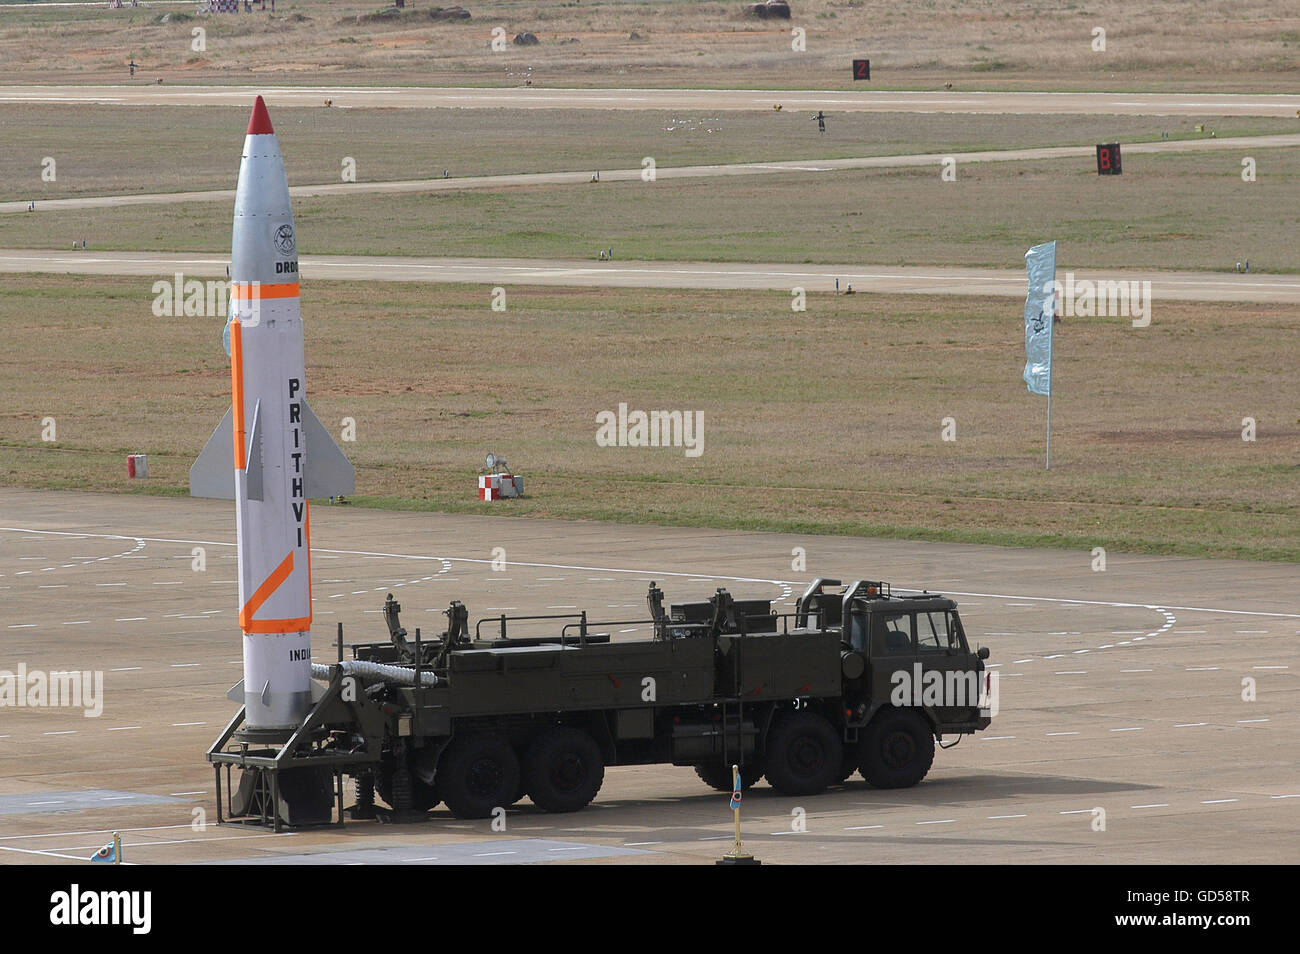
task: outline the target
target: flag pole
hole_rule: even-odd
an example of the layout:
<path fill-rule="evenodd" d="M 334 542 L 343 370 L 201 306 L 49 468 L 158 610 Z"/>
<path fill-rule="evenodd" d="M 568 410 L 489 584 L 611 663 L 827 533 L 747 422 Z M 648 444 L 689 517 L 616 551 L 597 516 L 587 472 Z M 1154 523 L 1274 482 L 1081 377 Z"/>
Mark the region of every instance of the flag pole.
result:
<path fill-rule="evenodd" d="M 1050 447 L 1051 425 L 1051 406 L 1052 400 L 1051 375 L 1049 370 L 1047 402 L 1047 426 L 1046 449 L 1046 463 L 1045 470 L 1050 470 Z"/>

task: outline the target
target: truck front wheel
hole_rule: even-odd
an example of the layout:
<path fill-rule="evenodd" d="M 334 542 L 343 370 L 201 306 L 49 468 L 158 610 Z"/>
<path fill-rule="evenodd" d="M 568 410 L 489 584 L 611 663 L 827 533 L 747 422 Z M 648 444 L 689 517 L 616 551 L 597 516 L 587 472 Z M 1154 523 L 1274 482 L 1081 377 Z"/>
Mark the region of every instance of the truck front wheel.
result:
<path fill-rule="evenodd" d="M 824 717 L 814 712 L 800 711 L 782 717 L 768 736 L 765 764 L 768 782 L 780 793 L 789 796 L 815 795 L 838 781 L 843 757 L 843 747 L 838 733 Z"/>
<path fill-rule="evenodd" d="M 864 777 L 873 787 L 885 789 L 911 787 L 920 782 L 928 772 L 933 762 L 935 747 L 934 737 L 924 717 L 911 709 L 883 710 L 866 730 L 860 743 L 860 769 Z"/>
<path fill-rule="evenodd" d="M 519 787 L 520 768 L 518 760 L 508 741 L 500 736 L 488 734 L 473 734 L 455 738 L 441 757 L 436 776 L 438 792 L 454 815 L 461 818 L 484 818 L 490 816 L 494 808 L 503 808 L 513 803 Z"/>
<path fill-rule="evenodd" d="M 535 805 L 548 812 L 571 812 L 580 810 L 593 800 L 603 783 L 604 763 L 599 745 L 591 735 L 579 729 L 567 727 L 558 727 L 546 731 L 535 739 L 526 752 L 524 770 L 524 786 Z"/>

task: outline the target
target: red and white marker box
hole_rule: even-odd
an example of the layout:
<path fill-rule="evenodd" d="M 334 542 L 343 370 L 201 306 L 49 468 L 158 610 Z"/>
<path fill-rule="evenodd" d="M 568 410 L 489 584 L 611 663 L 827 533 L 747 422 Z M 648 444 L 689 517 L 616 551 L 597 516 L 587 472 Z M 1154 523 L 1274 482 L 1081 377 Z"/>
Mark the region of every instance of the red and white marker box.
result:
<path fill-rule="evenodd" d="M 478 496 L 480 500 L 488 501 L 523 496 L 523 477 L 518 475 L 504 474 L 488 474 L 479 476 L 479 491 Z"/>
<path fill-rule="evenodd" d="M 128 455 L 127 460 L 127 470 L 128 478 L 148 478 L 147 455 Z"/>

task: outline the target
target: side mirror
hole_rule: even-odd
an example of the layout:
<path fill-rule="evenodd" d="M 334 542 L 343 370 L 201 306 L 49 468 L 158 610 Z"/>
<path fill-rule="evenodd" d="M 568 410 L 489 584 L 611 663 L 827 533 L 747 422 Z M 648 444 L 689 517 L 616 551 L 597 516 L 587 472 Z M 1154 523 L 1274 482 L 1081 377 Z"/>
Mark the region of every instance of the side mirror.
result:
<path fill-rule="evenodd" d="M 978 659 L 984 660 L 988 659 L 990 655 L 990 651 L 988 647 L 980 647 L 977 652 Z"/>

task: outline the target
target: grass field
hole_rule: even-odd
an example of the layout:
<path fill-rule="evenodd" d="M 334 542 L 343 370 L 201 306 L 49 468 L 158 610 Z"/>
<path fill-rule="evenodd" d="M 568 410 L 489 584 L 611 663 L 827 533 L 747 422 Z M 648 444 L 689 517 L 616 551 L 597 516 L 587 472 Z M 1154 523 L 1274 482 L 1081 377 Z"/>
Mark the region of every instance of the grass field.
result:
<path fill-rule="evenodd" d="M 1300 560 L 1300 414 L 1294 404 L 1294 366 L 1281 342 L 1295 337 L 1300 316 L 1283 307 L 1156 303 L 1150 328 L 1134 330 L 1125 319 L 1066 319 L 1058 329 L 1052 471 L 1043 472 L 1044 399 L 1028 395 L 1020 378 L 1024 352 L 1019 306 L 1005 300 L 813 295 L 806 313 L 791 313 L 786 294 L 510 288 L 506 314 L 491 313 L 485 287 L 313 283 L 304 287 L 310 395 L 319 416 L 337 432 L 343 417 L 355 418 L 357 441 L 343 446 L 358 468 L 358 505 L 481 512 L 473 498 L 477 469 L 488 450 L 507 457 L 527 481 L 528 499 L 491 507 L 494 513 L 1066 547 L 1111 549 Z M 0 360 L 0 482 L 13 486 L 183 494 L 189 467 L 228 403 L 228 369 L 219 344 L 220 320 L 154 318 L 148 279 L 0 278 L 7 346 Z M 698 411 L 704 416 L 704 453 L 693 459 L 680 448 L 598 447 L 595 415 L 624 402 L 634 409 Z M 127 482 L 123 456 L 149 453 L 151 480 Z M 40 440 L 45 417 L 55 418 L 57 444 Z M 1257 440 L 1241 440 L 1245 417 L 1257 421 Z M 942 441 L 944 418 L 953 418 L 956 441 Z"/>
<path fill-rule="evenodd" d="M 824 136 L 806 111 L 735 112 L 491 109 L 406 109 L 342 110 L 321 108 L 274 108 L 273 118 L 292 184 L 340 183 L 343 157 L 354 158 L 358 182 L 440 177 L 444 169 L 457 176 L 640 167 L 644 155 L 664 166 L 988 150 L 1119 141 L 1126 143 L 1158 140 L 1164 131 L 1175 139 L 1293 133 L 1300 130 L 1298 121 L 1247 117 L 1063 116 L 832 113 Z M 132 107 L 2 104 L 0 122 L 6 148 L 0 153 L 0 199 L 46 199 L 82 195 L 232 189 L 250 107 Z M 45 156 L 55 159 L 55 182 L 42 180 Z"/>
<path fill-rule="evenodd" d="M 997 0 L 796 0 L 792 22 L 745 20 L 741 2 L 587 0 L 562 3 L 515 0 L 468 4 L 473 20 L 434 22 L 422 2 L 400 12 L 380 0 L 280 0 L 275 13 L 194 17 L 191 4 L 146 6 L 112 11 L 102 7 L 0 6 L 0 56 L 8 82 L 126 82 L 128 61 L 138 62 L 137 81 L 228 83 L 273 76 L 276 82 L 361 84 L 502 85 L 667 86 L 830 89 L 851 87 L 850 58 L 870 56 L 874 88 L 937 88 L 950 81 L 958 88 L 1294 90 L 1300 41 L 1300 12 L 1271 0 L 1239 0 L 1231 5 L 1212 5 L 1193 0 L 1153 0 L 1140 6 L 1121 0 L 1093 0 L 1088 4 L 1013 4 Z M 488 47 L 492 28 L 537 34 L 540 45 L 494 52 Z M 792 26 L 805 29 L 805 51 L 792 50 Z M 207 31 L 202 49 L 194 49 L 192 31 L 198 25 Z M 1107 31 L 1105 51 L 1093 49 L 1097 28 Z"/>
<path fill-rule="evenodd" d="M 1257 182 L 1243 182 L 1236 152 L 1130 157 L 1122 177 L 1098 177 L 1090 159 L 959 164 L 956 182 L 941 182 L 940 167 L 902 169 L 530 187 L 413 194 L 299 199 L 294 205 L 304 254 L 419 255 L 542 258 L 595 257 L 597 249 L 613 246 L 621 260 L 655 260 L 875 264 L 945 264 L 976 267 L 1006 267 L 1020 262 L 1026 248 L 1051 236 L 1061 241 L 1061 268 L 1093 267 L 1226 270 L 1245 257 L 1256 271 L 1290 274 L 1300 270 L 1300 245 L 1277 238 L 1300 233 L 1300 151 L 1259 150 Z M 7 247 L 64 249 L 78 238 L 88 238 L 92 250 L 158 250 L 224 252 L 229 248 L 231 209 L 225 202 L 12 214 L 4 220 Z"/>

